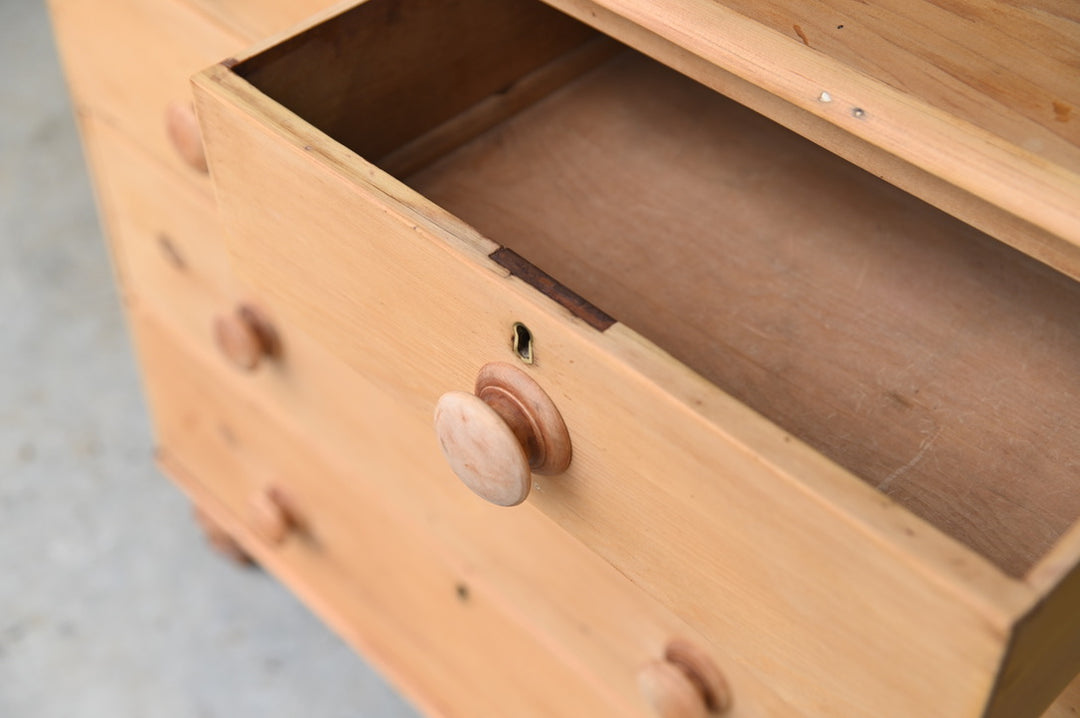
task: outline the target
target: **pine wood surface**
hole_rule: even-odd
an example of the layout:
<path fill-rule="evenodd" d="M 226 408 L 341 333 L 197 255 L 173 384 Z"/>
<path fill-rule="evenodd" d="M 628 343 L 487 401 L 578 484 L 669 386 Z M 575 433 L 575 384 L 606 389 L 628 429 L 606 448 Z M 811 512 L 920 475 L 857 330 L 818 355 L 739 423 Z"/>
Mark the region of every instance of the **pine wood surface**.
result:
<path fill-rule="evenodd" d="M 580 608 L 594 605 L 574 593 L 587 581 L 565 572 L 575 557 L 589 554 L 537 515 L 494 515 L 447 476 L 431 486 L 429 476 L 445 470 L 425 414 L 405 419 L 393 415 L 395 402 L 376 402 L 369 391 L 358 390 L 354 373 L 334 366 L 330 358 L 300 332 L 284 331 L 284 361 L 265 363 L 253 374 L 236 373 L 213 344 L 210 329 L 213 315 L 236 299 L 251 299 L 251 295 L 236 290 L 228 272 L 213 204 L 108 127 L 86 121 L 87 145 L 108 161 L 97 174 L 117 256 L 129 277 L 127 299 L 147 317 L 137 324 L 154 324 L 147 353 L 169 361 L 143 361 L 144 376 L 152 396 L 164 393 L 178 398 L 153 405 L 160 440 L 187 416 L 176 403 L 198 406 L 213 396 L 222 404 L 254 402 L 264 414 L 288 418 L 299 438 L 281 439 L 333 454 L 351 477 L 361 473 L 376 483 L 375 494 L 345 504 L 362 507 L 381 500 L 419 524 L 408 529 L 456 552 L 466 552 L 464 571 L 496 590 L 509 592 L 519 620 L 539 621 L 534 631 L 543 642 L 562 641 L 581 628 Z M 658 657 L 661 643 L 672 635 L 692 635 L 692 631 L 676 619 L 644 623 L 640 612 L 627 615 L 616 606 L 637 604 L 609 596 L 624 591 L 591 581 L 589 594 L 600 601 L 594 613 L 605 617 L 594 641 L 613 644 L 611 649 L 574 644 L 565 660 L 579 671 L 591 672 L 612 662 L 608 650 L 618 656 L 622 692 L 633 702 L 636 662 Z M 338 618 L 331 621 L 346 635 L 366 634 L 371 617 L 348 601 L 323 594 L 321 578 L 292 578 L 291 587 Z M 728 669 L 742 687 L 744 708 L 765 715 L 792 715 L 792 711 L 747 672 L 735 666 Z M 181 465 L 198 464 L 196 458 L 226 440 L 222 435 L 208 436 L 185 423 L 174 432 L 183 440 L 164 444 Z M 279 481 L 275 459 L 264 456 L 233 499 L 233 511 L 242 521 L 252 497 L 270 482 Z M 234 463 L 216 462 L 199 473 L 211 501 L 240 478 Z M 374 446 L 398 446 L 398 455 L 360 473 L 355 463 L 369 460 Z M 247 399 L 234 388 L 200 389 L 199 371 L 218 374 L 215 381 L 247 389 Z M 424 693 L 433 690 L 422 674 L 402 679 L 414 691 Z M 590 558 L 586 576 L 617 575 L 596 558 Z M 343 503 L 340 495 L 308 505 L 307 515 L 322 516 L 323 506 Z M 390 655 L 385 665 L 391 673 L 408 672 L 409 661 Z M 169 234 L 171 251 L 163 251 L 155 237 L 161 230 Z M 528 560 L 519 566 L 520 546 L 529 546 Z M 357 441 L 381 431 L 386 434 L 376 441 Z M 568 703 L 562 714 L 575 715 L 576 704 Z M 537 576 L 529 571 L 542 565 L 549 573 Z"/>
<path fill-rule="evenodd" d="M 246 46 L 291 28 L 323 10 L 331 4 L 331 0 L 184 0 L 200 11 L 212 22 L 226 28 L 236 35 L 243 38 Z M 238 46 L 230 49 L 230 52 L 238 50 Z M 225 59 L 224 55 L 216 60 Z"/>
<path fill-rule="evenodd" d="M 1044 714 L 1042 718 L 1074 718 L 1080 714 L 1080 676 L 1077 676 L 1061 694 Z"/>
<path fill-rule="evenodd" d="M 136 306 L 136 335 L 151 401 L 157 415 L 165 465 L 202 504 L 218 505 L 220 517 L 258 561 L 276 573 L 351 642 L 378 663 L 431 714 L 468 716 L 511 713 L 515 715 L 651 715 L 636 685 L 638 669 L 663 656 L 666 642 L 679 637 L 701 647 L 704 641 L 682 622 L 639 592 L 622 576 L 537 513 L 526 508 L 513 514 L 489 507 L 451 483 L 433 482 L 431 468 L 441 461 L 433 441 L 418 447 L 397 403 L 354 375 L 345 388 L 372 411 L 382 412 L 383 428 L 350 451 L 344 444 L 325 454 L 310 441 L 311 428 L 256 384 L 241 381 L 147 312 Z M 734 717 L 799 715 L 733 659 L 708 649 L 739 693 Z M 269 484 L 276 487 L 291 507 L 295 529 L 278 544 L 267 543 L 247 517 L 250 500 Z"/>
<path fill-rule="evenodd" d="M 1080 246 L 1042 228 L 935 173 L 932 168 L 917 166 L 903 156 L 883 149 L 868 138 L 848 131 L 848 117 L 821 111 L 819 90 L 814 90 L 813 102 L 794 103 L 756 84 L 747 73 L 737 74 L 730 63 L 722 67 L 709 59 L 716 54 L 700 48 L 701 42 L 691 43 L 691 50 L 680 45 L 687 27 L 669 31 L 654 24 L 644 27 L 616 13 L 609 3 L 599 4 L 590 0 L 556 0 L 560 9 L 780 123 L 844 158 L 1007 243 L 1076 278 L 1080 277 Z M 765 30 L 783 48 L 792 48 L 792 39 Z M 785 55 L 769 51 L 761 61 L 768 63 L 768 57 Z M 721 7 L 710 7 L 709 11 L 724 11 Z M 743 18 L 760 32 L 760 26 Z M 713 37 L 724 37 L 714 29 Z"/>
<path fill-rule="evenodd" d="M 857 137 L 1074 245 L 1080 243 L 1080 221 L 1076 210 L 1080 187 L 1076 127 L 1071 108 L 1080 106 L 1080 87 L 1074 67 L 1080 54 L 1075 11 L 1060 2 L 1019 5 L 1004 2 L 944 4 L 932 2 L 859 4 L 842 2 L 739 4 L 751 17 L 712 0 L 685 0 L 659 5 L 649 0 L 599 0 L 594 4 L 630 21 L 811 114 L 822 117 Z M 823 28 L 833 21 L 846 26 L 837 39 L 826 39 Z M 579 12 L 584 4 L 579 0 L 548 0 L 552 4 Z M 794 26 L 798 24 L 811 46 L 806 45 Z M 852 57 L 862 54 L 862 60 L 853 67 Z"/>
<path fill-rule="evenodd" d="M 224 266 L 216 237 L 219 230 L 212 219 L 208 184 L 183 164 L 164 136 L 164 103 L 176 102 L 176 88 L 186 97 L 183 79 L 194 69 L 236 50 L 235 38 L 249 39 L 278 31 L 310 10 L 295 2 L 250 3 L 245 0 L 193 0 L 189 3 L 126 2 L 105 7 L 68 0 L 53 0 L 54 21 L 95 174 L 99 181 L 99 193 L 111 233 L 129 237 L 114 246 L 114 258 L 118 266 L 136 267 L 140 276 L 132 281 L 122 275 L 126 297 L 158 315 L 148 322 L 161 325 L 157 353 L 185 346 L 201 358 L 198 362 L 183 358 L 185 349 L 167 359 L 180 362 L 179 371 L 168 379 L 188 372 L 213 374 L 220 358 L 210 343 L 206 320 L 217 307 L 238 297 L 230 278 L 220 272 Z M 636 694 L 628 659 L 654 660 L 671 631 L 695 632 L 677 620 L 661 617 L 666 612 L 650 609 L 650 600 L 629 599 L 628 583 L 605 563 L 588 554 L 575 543 L 552 544 L 552 551 L 541 555 L 556 565 L 548 569 L 550 578 L 568 578 L 548 584 L 544 597 L 536 597 L 536 574 L 520 577 L 514 552 L 508 548 L 497 554 L 473 548 L 468 531 L 480 523 L 475 516 L 456 513 L 462 506 L 454 503 L 454 483 L 445 475 L 433 485 L 450 492 L 433 500 L 433 507 L 454 504 L 454 510 L 440 516 L 439 508 L 429 509 L 417 524 L 411 484 L 405 485 L 396 493 L 380 480 L 378 490 L 370 495 L 372 505 L 385 499 L 382 525 L 397 529 L 406 538 L 407 564 L 441 577 L 432 579 L 445 588 L 449 562 L 440 567 L 423 554 L 424 534 L 446 554 L 456 551 L 474 557 L 459 564 L 460 572 L 481 583 L 485 618 L 493 604 L 493 621 L 509 635 L 527 635 L 514 648 L 516 656 L 529 655 L 546 662 L 554 654 L 570 667 L 571 681 L 582 681 L 581 674 L 596 671 L 618 685 L 617 696 L 588 679 L 583 703 L 573 703 L 570 715 L 577 715 L 580 705 L 622 705 Z M 360 455 L 366 443 L 356 446 L 355 433 L 362 424 L 372 430 L 387 428 L 369 416 L 360 422 L 349 408 L 340 408 L 341 384 L 354 380 L 351 371 L 328 371 L 320 348 L 306 338 L 291 347 L 290 363 L 264 368 L 253 377 L 245 377 L 249 400 L 232 407 L 240 425 L 261 427 L 267 413 L 280 423 L 279 429 L 243 429 L 254 445 L 268 436 L 278 440 L 269 444 L 271 452 L 305 454 L 299 459 L 286 458 L 279 465 L 290 467 L 324 465 L 328 472 L 346 476 L 357 465 L 350 454 L 340 454 L 342 446 L 354 446 Z M 407 684 L 409 672 L 436 670 L 428 663 L 418 671 L 405 653 L 421 645 L 420 654 L 431 648 L 430 637 L 420 637 L 403 648 L 397 638 L 410 633 L 396 634 L 397 626 L 379 632 L 381 615 L 355 596 L 367 593 L 365 586 L 350 583 L 350 590 L 339 593 L 312 588 L 322 582 L 340 584 L 343 572 L 318 566 L 309 574 L 306 558 L 297 563 L 281 556 L 295 548 L 293 543 L 276 552 L 260 543 L 242 518 L 253 494 L 246 490 L 226 509 L 220 502 L 217 481 L 228 485 L 241 475 L 257 490 L 266 486 L 265 457 L 252 460 L 249 447 L 226 449 L 226 455 L 219 452 L 221 442 L 228 443 L 227 431 L 188 455 L 210 460 L 213 491 L 208 490 L 172 457 L 166 459 L 173 473 L 198 500 L 212 506 L 271 565 L 332 624 L 358 647 L 385 662 Z M 1029 595 L 1011 582 L 1003 583 L 977 561 L 970 563 L 930 531 L 911 537 L 904 537 L 913 527 L 905 515 L 888 512 L 862 512 L 871 503 L 864 493 L 847 494 L 844 482 L 822 471 L 818 461 L 795 452 L 773 457 L 781 473 L 798 474 L 814 496 L 830 502 L 838 520 L 849 521 L 860 515 L 864 520 L 853 521 L 860 531 L 891 547 L 891 551 L 907 560 L 916 559 L 932 586 L 943 587 L 946 594 L 962 597 L 978 614 L 988 617 L 996 627 L 1030 603 Z M 988 229 L 1005 239 L 1062 268 L 1075 273 L 1072 249 L 1056 243 L 1056 238 L 1018 223 L 981 200 L 969 201 L 933 176 L 904 164 L 892 165 L 888 155 L 860 148 L 860 140 L 847 137 L 814 114 L 793 106 L 701 60 L 701 56 L 682 50 L 618 17 L 610 16 L 604 21 L 628 29 L 626 33 L 654 49 L 659 47 L 668 60 L 706 76 L 714 85 L 722 82 L 735 89 L 732 94 L 751 98 L 750 104 L 772 109 L 768 112 L 792 126 L 812 126 L 809 136 L 833 138 L 823 143 L 857 160 L 896 181 Z M 758 679 L 758 669 L 735 649 L 744 636 L 730 640 L 718 629 L 714 637 L 726 654 L 720 659 L 737 690 L 736 715 L 791 715 L 796 712 Z M 651 364 L 659 358 L 654 348 L 617 325 L 612 330 L 631 365 L 643 360 L 650 368 L 642 374 L 650 381 L 667 385 L 671 395 L 688 406 L 711 393 L 679 369 Z M 1041 594 L 1075 567 L 1075 528 L 1034 571 L 1027 581 Z M 697 573 L 689 570 L 679 590 L 669 576 L 641 581 L 670 605 L 677 604 L 697 626 L 711 607 L 673 597 L 680 590 L 699 591 L 700 586 L 687 587 Z M 567 606 L 581 606 L 580 586 L 591 580 L 589 595 L 598 595 L 600 607 L 589 601 L 583 605 L 591 612 L 584 623 L 593 626 L 604 641 L 582 644 L 574 643 L 582 622 L 579 616 L 568 617 Z M 413 436 L 429 430 L 415 401 L 416 386 L 410 381 L 384 384 L 394 399 L 389 406 L 403 406 L 416 415 Z M 837 696 L 777 687 L 799 705 L 823 706 L 829 712 L 838 704 Z M 224 381 L 220 389 L 181 399 L 186 402 L 219 395 L 224 403 L 238 385 L 237 375 L 227 372 L 213 381 Z M 1076 681 L 1046 714 L 1055 718 L 1076 714 Z M 777 436 L 751 429 L 735 433 L 757 452 Z M 1036 642 L 1034 651 L 1020 650 L 1021 666 L 1044 659 L 1042 642 Z M 960 686 L 950 686 L 944 701 L 955 700 L 972 683 L 959 673 Z M 1018 693 L 1005 697 L 1027 710 L 1031 705 L 1024 702 L 1030 688 L 1021 680 Z M 565 556 L 584 555 L 579 573 L 565 573 Z M 629 635 L 618 629 L 623 623 L 648 625 L 649 639 L 642 639 L 642 630 Z M 1051 621 L 1035 618 L 1032 636 L 1041 631 L 1055 639 Z M 604 9 L 593 3 L 566 0 L 561 6 L 579 6 L 594 15 Z M 160 226 L 168 228 L 179 240 L 144 242 L 144 237 L 160 236 Z M 399 582 L 386 588 L 386 607 L 400 607 L 399 596 L 389 593 L 403 585 Z M 195 46 L 202 48 L 200 60 L 189 66 L 177 53 L 190 53 Z M 503 530 L 523 524 L 522 513 L 503 516 Z M 484 243 L 457 226 L 458 234 L 469 237 L 467 249 Z M 310 457 L 323 452 L 336 458 L 336 466 Z M 445 706 L 439 697 L 424 704 L 437 713 Z M 716 406 L 701 406 L 697 411 L 716 419 Z M 450 665 L 471 660 L 456 653 L 448 658 Z M 175 196 L 186 211 L 167 210 Z M 301 357 L 302 371 L 291 364 L 293 355 Z M 633 570 L 640 572 L 651 557 L 646 556 Z M 461 700 L 475 706 L 478 699 L 472 694 Z M 371 472 L 386 475 L 388 462 Z M 430 468 L 425 479 L 441 471 L 432 463 Z M 479 630 L 484 635 L 495 635 L 485 623 Z M 389 421 L 390 428 L 404 426 L 408 421 Z M 334 505 L 341 494 L 335 493 L 333 499 L 316 501 Z M 543 545 L 549 537 L 541 531 L 535 535 Z M 427 611 L 429 607 L 410 603 L 408 608 Z M 95 139 L 112 133 L 115 137 L 102 143 Z M 553 669 L 559 675 L 569 675 L 556 663 Z M 599 554 L 612 556 L 611 547 L 604 547 Z M 530 292 L 515 284 L 515 290 L 526 296 Z M 396 188 L 391 186 L 389 195 L 397 202 Z M 338 12 L 334 8 L 320 13 L 325 17 Z M 946 578 L 946 566 L 957 573 Z M 534 513 L 530 521 L 546 521 Z M 229 47 L 219 40 L 229 35 Z M 667 592 L 655 590 L 667 582 Z M 602 532 L 586 537 L 597 541 Z M 509 696 L 510 704 L 516 705 L 517 697 Z M 119 155 L 113 156 L 114 146 L 119 146 Z M 440 673 L 435 682 L 447 680 Z M 300 476 L 299 468 L 288 472 Z M 402 533 L 401 525 L 412 526 Z M 647 613 L 653 620 L 641 620 Z M 478 253 L 473 259 L 482 264 Z"/>
<path fill-rule="evenodd" d="M 157 160 L 171 166 L 180 176 L 192 178 L 192 186 L 200 185 L 209 197 L 213 193 L 209 178 L 188 166 L 171 144 L 166 129 L 166 114 L 170 104 L 191 102 L 189 78 L 196 70 L 223 59 L 246 41 L 241 37 L 222 29 L 186 3 L 175 0 L 116 0 L 105 3 L 82 0 L 50 0 L 51 17 L 73 102 L 80 117 L 91 117 L 116 129 Z"/>
<path fill-rule="evenodd" d="M 571 432 L 576 456 L 566 476 L 535 482 L 532 502 L 725 650 L 775 676 L 778 690 L 813 714 L 977 715 L 989 694 L 1009 626 L 1035 599 L 1029 588 L 998 571 L 681 367 L 619 323 L 601 334 L 566 313 L 486 259 L 496 245 L 312 129 L 222 67 L 196 77 L 196 92 L 230 247 L 237 270 L 323 345 L 370 379 L 394 388 L 402 403 L 428 416 L 443 391 L 471 386 L 477 367 L 510 351 L 508 338 L 513 321 L 524 321 L 538 339 L 534 374 L 555 401 Z M 835 627 L 832 640 L 817 631 L 823 623 Z"/>
<path fill-rule="evenodd" d="M 1072 113 L 1080 111 L 1080 8 L 1061 0 L 954 2 L 939 0 L 891 0 L 866 5 L 843 0 L 786 1 L 782 0 L 724 0 L 725 6 L 840 63 L 977 127 L 1045 161 L 1080 173 L 1080 124 Z"/>
<path fill-rule="evenodd" d="M 531 261 L 719 386 L 921 516 L 986 556 L 1013 576 L 1022 576 L 1080 516 L 1076 479 L 1080 458 L 1080 381 L 1070 371 L 1080 353 L 1080 286 L 708 90 L 638 55 L 627 54 L 406 181 L 425 196 Z"/>
<path fill-rule="evenodd" d="M 479 101 L 508 87 L 518 78 L 542 66 L 595 36 L 595 31 L 534 0 L 479 0 L 448 4 L 433 0 L 405 0 L 390 4 L 383 2 L 364 3 L 330 21 L 316 26 L 303 36 L 282 42 L 244 63 L 237 70 L 301 113 L 309 121 L 367 156 L 379 157 L 462 112 Z M 369 48 L 366 62 L 339 62 L 354 47 Z M 380 111 L 357 111 L 360 96 Z M 335 71 L 312 72 L 321 66 Z"/>
<path fill-rule="evenodd" d="M 213 318 L 217 313 L 229 310 L 234 299 L 232 278 L 213 199 L 204 192 L 201 182 L 178 175 L 149 155 L 113 126 L 88 117 L 83 123 L 84 142 L 94 168 L 99 203 L 108 227 L 113 258 L 125 292 L 155 307 L 193 340 L 210 342 Z"/>

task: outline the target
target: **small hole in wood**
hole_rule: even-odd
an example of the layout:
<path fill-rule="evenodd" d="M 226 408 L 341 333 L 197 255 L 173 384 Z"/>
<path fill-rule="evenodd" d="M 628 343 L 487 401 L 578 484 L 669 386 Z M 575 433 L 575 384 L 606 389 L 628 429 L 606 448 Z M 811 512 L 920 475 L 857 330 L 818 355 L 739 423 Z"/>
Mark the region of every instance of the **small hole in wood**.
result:
<path fill-rule="evenodd" d="M 463 583 L 458 583 L 455 588 L 458 599 L 464 602 L 468 600 L 470 594 L 469 589 L 467 585 Z"/>
<path fill-rule="evenodd" d="M 176 269 L 182 271 L 186 269 L 186 262 L 173 241 L 168 235 L 162 232 L 157 235 L 157 240 L 159 248 L 163 254 L 167 262 Z"/>
<path fill-rule="evenodd" d="M 533 337 L 531 332 L 526 326 L 519 322 L 513 324 L 512 346 L 514 351 L 521 360 L 527 364 L 532 364 L 534 360 L 533 345 Z"/>

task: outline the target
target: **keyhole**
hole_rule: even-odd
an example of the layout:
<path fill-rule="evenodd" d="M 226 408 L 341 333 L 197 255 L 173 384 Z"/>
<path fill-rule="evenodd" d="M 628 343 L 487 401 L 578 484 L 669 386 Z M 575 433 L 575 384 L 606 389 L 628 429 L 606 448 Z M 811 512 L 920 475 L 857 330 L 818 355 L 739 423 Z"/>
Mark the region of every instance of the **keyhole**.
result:
<path fill-rule="evenodd" d="M 534 360 L 533 349 L 533 337 L 531 332 L 523 323 L 517 322 L 513 324 L 512 346 L 514 351 L 523 362 L 527 364 L 532 364 Z"/>

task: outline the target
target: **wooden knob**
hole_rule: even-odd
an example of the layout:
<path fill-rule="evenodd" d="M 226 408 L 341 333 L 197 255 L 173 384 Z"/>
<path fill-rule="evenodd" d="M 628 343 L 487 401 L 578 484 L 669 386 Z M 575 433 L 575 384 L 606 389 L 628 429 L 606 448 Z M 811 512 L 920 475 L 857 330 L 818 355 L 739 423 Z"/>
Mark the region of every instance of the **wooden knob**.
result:
<path fill-rule="evenodd" d="M 215 318 L 213 328 L 215 342 L 223 354 L 234 366 L 245 371 L 253 371 L 264 357 L 272 357 L 276 352 L 276 334 L 269 323 L 252 307 L 242 304 L 232 312 Z"/>
<path fill-rule="evenodd" d="M 643 695 L 661 718 L 709 718 L 709 710 L 700 692 L 694 683 L 680 668 L 669 662 L 657 660 L 650 663 L 639 673 L 638 682 Z"/>
<path fill-rule="evenodd" d="M 723 675 L 707 653 L 688 641 L 677 639 L 670 642 L 666 648 L 663 660 L 654 661 L 645 666 L 638 675 L 639 689 L 661 718 L 704 718 L 721 715 L 729 709 L 731 704 L 730 690 Z"/>
<path fill-rule="evenodd" d="M 268 487 L 254 494 L 249 503 L 249 525 L 258 536 L 270 545 L 278 545 L 283 542 L 295 525 L 287 503 L 280 492 L 275 487 Z"/>
<path fill-rule="evenodd" d="M 440 398 L 435 409 L 435 428 L 442 450 L 454 472 L 470 490 L 491 503 L 502 506 L 514 506 L 526 500 L 531 487 L 531 473 L 556 474 L 566 471 L 572 456 L 570 438 L 561 416 L 551 400 L 538 384 L 520 369 L 503 362 L 484 365 L 478 376 L 474 393 L 450 392 Z"/>
<path fill-rule="evenodd" d="M 208 167 L 199 124 L 196 114 L 190 103 L 182 102 L 172 102 L 166 107 L 165 120 L 166 132 L 173 146 L 187 165 L 202 173 L 208 173 Z"/>

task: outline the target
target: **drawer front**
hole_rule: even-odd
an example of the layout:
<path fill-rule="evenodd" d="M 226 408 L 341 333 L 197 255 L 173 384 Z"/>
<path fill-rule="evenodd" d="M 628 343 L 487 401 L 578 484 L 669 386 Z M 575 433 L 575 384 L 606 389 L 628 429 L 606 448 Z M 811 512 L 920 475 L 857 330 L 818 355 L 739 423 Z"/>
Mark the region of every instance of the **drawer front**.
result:
<path fill-rule="evenodd" d="M 437 715 L 656 715 L 637 688 L 639 673 L 664 653 L 666 642 L 679 637 L 712 652 L 698 635 L 539 514 L 526 512 L 514 515 L 410 488 L 411 504 L 396 503 L 387 485 L 414 482 L 427 472 L 430 452 L 398 444 L 407 425 L 366 437 L 363 452 L 322 452 L 304 432 L 311 429 L 259 389 L 186 347 L 185 340 L 139 308 L 133 323 L 157 427 L 163 465 L 200 505 L 208 507 L 264 565 L 274 572 L 350 642 L 379 664 L 427 710 Z M 714 661 L 740 689 L 730 716 L 788 716 L 795 713 L 737 663 L 716 654 Z M 293 527 L 278 544 L 266 537 L 253 502 L 271 486 L 287 507 Z M 361 381 L 353 381 L 339 393 L 372 409 L 393 414 L 394 403 Z"/>
<path fill-rule="evenodd" d="M 1027 591 L 697 377 L 622 326 L 585 321 L 488 258 L 497 246 L 266 98 L 224 66 L 196 78 L 196 96 L 236 271 L 322 345 L 380 386 L 415 417 L 416 443 L 434 441 L 426 427 L 440 394 L 471 388 L 480 367 L 491 361 L 518 362 L 509 341 L 515 321 L 527 325 L 535 339 L 535 361 L 526 370 L 552 398 L 570 430 L 574 459 L 565 475 L 537 479 L 529 501 L 753 671 L 808 715 L 978 716 L 987 700 L 1006 641 L 1010 614 L 1028 598 Z M 424 477 L 432 485 L 457 482 L 444 467 Z"/>
<path fill-rule="evenodd" d="M 178 152 L 166 123 L 173 123 L 172 132 L 191 154 L 201 155 L 194 116 L 190 113 L 190 76 L 201 67 L 222 59 L 247 43 L 243 38 L 224 29 L 187 4 L 178 0 L 118 0 L 106 3 L 83 0 L 51 0 L 50 7 L 55 33 L 72 97 L 78 113 L 114 127 L 159 160 L 203 186 L 208 195 L 212 190 L 204 171 L 196 169 Z"/>
<path fill-rule="evenodd" d="M 118 129 L 93 117 L 83 120 L 83 139 L 95 171 L 98 200 L 111 240 L 111 251 L 126 301 L 149 305 L 169 324 L 183 333 L 190 344 L 210 344 L 213 317 L 229 308 L 233 293 L 233 284 L 214 200 L 146 153 Z"/>
<path fill-rule="evenodd" d="M 640 669 L 662 653 L 666 639 L 693 635 L 693 631 L 639 592 L 536 512 L 509 516 L 478 503 L 448 481 L 429 485 L 425 478 L 440 469 L 441 460 L 433 442 L 424 442 L 427 425 L 378 393 L 301 334 L 275 321 L 283 354 L 249 374 L 236 372 L 212 341 L 210 325 L 240 298 L 251 299 L 230 277 L 213 204 L 110 127 L 89 119 L 85 125 L 88 147 L 105 155 L 98 184 L 132 315 L 165 467 L 200 505 L 218 506 L 219 520 L 236 528 L 255 555 L 267 560 L 298 593 L 324 610 L 327 620 L 365 652 L 372 652 L 418 696 L 444 696 L 445 688 L 427 673 L 397 667 L 406 659 L 356 636 L 383 607 L 358 608 L 340 600 L 340 583 L 351 579 L 351 569 L 331 561 L 312 573 L 281 560 L 249 524 L 253 497 L 272 484 L 306 505 L 325 527 L 323 505 L 336 506 L 331 490 L 347 496 L 362 485 L 366 490 L 350 500 L 345 526 L 371 524 L 359 507 L 379 507 L 413 536 L 426 535 L 425 550 L 439 554 L 442 574 L 456 572 L 455 590 L 494 592 L 513 611 L 495 623 L 530 622 L 514 629 L 545 645 L 560 644 L 545 661 L 565 661 L 551 675 L 568 671 L 613 685 L 607 698 L 589 698 L 570 690 L 563 708 L 539 701 L 535 710 L 574 716 L 572 707 L 610 700 L 609 713 L 646 715 L 634 683 Z M 766 687 L 725 664 L 726 672 L 740 684 L 740 710 L 749 715 L 790 715 L 790 710 Z M 294 482 L 296 454 L 310 465 L 325 465 L 315 446 L 337 461 L 314 492 L 309 474 Z M 333 542 L 333 556 L 348 555 L 360 538 L 339 535 Z M 474 715 L 484 703 L 471 704 L 452 692 L 453 714 Z M 467 670 L 482 675 L 487 665 L 474 659 Z M 576 594 L 585 583 L 593 586 L 585 603 Z M 400 627 L 392 623 L 384 629 L 386 641 Z M 274 417 L 291 428 L 281 428 L 258 414 Z M 329 580 L 334 570 L 350 576 Z M 536 698 L 525 692 L 513 701 Z M 274 431 L 293 433 L 282 439 Z"/>

